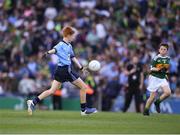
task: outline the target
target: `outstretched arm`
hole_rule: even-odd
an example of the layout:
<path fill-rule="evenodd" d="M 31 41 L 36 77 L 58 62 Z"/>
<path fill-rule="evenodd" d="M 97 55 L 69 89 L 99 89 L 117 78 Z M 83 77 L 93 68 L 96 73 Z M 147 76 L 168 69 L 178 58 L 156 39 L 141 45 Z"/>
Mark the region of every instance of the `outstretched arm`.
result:
<path fill-rule="evenodd" d="M 54 48 L 46 52 L 48 54 L 52 54 L 56 53 L 56 48 L 55 50 Z"/>
<path fill-rule="evenodd" d="M 49 54 L 53 54 L 56 53 L 56 49 L 52 48 L 54 49 L 52 49 L 48 51 L 43 54 L 42 58 L 46 58 Z"/>
<path fill-rule="evenodd" d="M 87 67 L 84 67 L 81 65 L 76 57 L 73 57 L 71 58 L 72 60 L 76 65 L 83 73 L 84 77 L 85 76 L 89 75 L 89 73 L 87 69 Z"/>
<path fill-rule="evenodd" d="M 76 57 L 73 57 L 72 60 L 81 71 L 83 68 L 83 66 L 81 65 Z"/>

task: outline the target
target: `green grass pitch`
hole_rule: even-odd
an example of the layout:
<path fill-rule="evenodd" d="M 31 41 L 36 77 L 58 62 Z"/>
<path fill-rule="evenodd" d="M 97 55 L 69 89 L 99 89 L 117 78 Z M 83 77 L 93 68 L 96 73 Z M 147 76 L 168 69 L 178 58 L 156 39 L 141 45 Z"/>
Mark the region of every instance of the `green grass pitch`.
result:
<path fill-rule="evenodd" d="M 180 133 L 180 115 L 155 114 L 154 114 L 149 117 L 145 117 L 141 114 L 129 113 L 122 113 L 102 112 L 89 116 L 80 116 L 80 113 L 75 111 L 36 111 L 33 116 L 28 116 L 26 112 L 27 111 L 0 110 L 0 134 L 11 133 L 46 133 L 67 134 L 65 133 L 72 134 L 74 133 L 79 134 L 81 133 L 86 134 L 93 134 L 97 133 L 108 134 L 119 133 L 123 134 L 124 133 L 137 133 L 135 134 L 144 133 L 149 133 L 147 134 L 156 133 L 160 134 L 176 133 L 176 134 Z"/>

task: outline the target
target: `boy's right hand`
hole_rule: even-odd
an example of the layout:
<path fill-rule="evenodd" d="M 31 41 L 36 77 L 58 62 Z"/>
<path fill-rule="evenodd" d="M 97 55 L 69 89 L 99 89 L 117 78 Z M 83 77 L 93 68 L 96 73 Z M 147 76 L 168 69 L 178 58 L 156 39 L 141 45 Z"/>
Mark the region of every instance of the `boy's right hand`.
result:
<path fill-rule="evenodd" d="M 163 73 L 166 73 L 167 69 L 165 68 L 161 68 L 159 71 Z"/>
<path fill-rule="evenodd" d="M 43 60 L 47 58 L 48 54 L 48 52 L 45 52 L 42 56 L 42 58 Z"/>

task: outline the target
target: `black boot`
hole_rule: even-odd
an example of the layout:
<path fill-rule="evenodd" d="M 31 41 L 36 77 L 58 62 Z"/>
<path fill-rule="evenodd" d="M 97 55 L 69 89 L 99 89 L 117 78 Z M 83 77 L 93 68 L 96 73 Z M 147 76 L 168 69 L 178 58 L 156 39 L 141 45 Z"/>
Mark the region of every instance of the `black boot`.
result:
<path fill-rule="evenodd" d="M 143 114 L 145 116 L 149 116 L 150 114 L 149 113 L 149 109 L 146 109 L 145 107 Z"/>
<path fill-rule="evenodd" d="M 160 103 L 157 101 L 154 102 L 156 110 L 159 114 L 161 112 L 160 107 Z"/>

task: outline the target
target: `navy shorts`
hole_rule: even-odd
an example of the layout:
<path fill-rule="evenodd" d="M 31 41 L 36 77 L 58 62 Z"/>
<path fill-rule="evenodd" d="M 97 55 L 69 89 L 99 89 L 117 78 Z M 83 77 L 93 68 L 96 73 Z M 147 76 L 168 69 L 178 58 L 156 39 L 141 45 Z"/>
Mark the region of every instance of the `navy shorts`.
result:
<path fill-rule="evenodd" d="M 71 66 L 57 66 L 54 74 L 54 80 L 55 80 L 62 83 L 65 82 L 70 81 L 68 82 L 72 82 L 78 79 L 79 77 L 79 75 L 75 73 L 76 72 L 72 70 Z"/>

